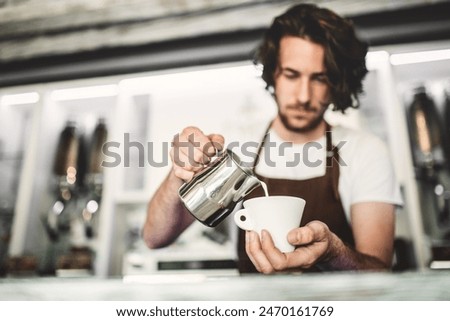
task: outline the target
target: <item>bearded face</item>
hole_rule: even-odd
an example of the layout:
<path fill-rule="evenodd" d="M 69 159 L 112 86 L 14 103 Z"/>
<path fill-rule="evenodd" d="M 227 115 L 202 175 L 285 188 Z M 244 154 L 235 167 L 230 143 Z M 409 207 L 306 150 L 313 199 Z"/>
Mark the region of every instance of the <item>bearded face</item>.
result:
<path fill-rule="evenodd" d="M 328 80 L 324 63 L 324 48 L 320 45 L 299 37 L 291 36 L 285 36 L 280 40 L 279 59 L 279 63 L 274 75 L 275 85 L 275 97 L 278 107 L 278 116 L 285 128 L 291 131 L 300 133 L 309 131 L 315 128 L 322 122 L 324 114 L 330 101 Z"/>

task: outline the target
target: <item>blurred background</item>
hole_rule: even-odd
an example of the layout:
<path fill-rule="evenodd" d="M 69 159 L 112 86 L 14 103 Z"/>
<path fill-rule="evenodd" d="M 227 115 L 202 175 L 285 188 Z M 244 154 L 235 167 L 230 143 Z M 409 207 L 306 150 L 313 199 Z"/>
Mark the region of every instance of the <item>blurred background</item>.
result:
<path fill-rule="evenodd" d="M 252 64 L 254 50 L 272 19 L 297 1 L 243 0 L 66 0 L 0 0 L 0 276 L 89 276 L 106 277 L 201 270 L 213 274 L 235 274 L 234 234 L 229 223 L 213 229 L 194 224 L 171 246 L 158 250 L 148 250 L 140 238 L 147 202 L 169 170 L 168 152 L 173 135 L 189 124 L 198 126 L 206 132 L 221 132 L 229 141 L 254 137 L 277 110 L 259 77 L 260 70 Z M 365 81 L 360 111 L 351 110 L 347 115 L 328 115 L 330 122 L 370 130 L 388 144 L 406 204 L 397 213 L 395 271 L 450 270 L 450 1 L 426 0 L 366 1 L 324 0 L 315 2 L 353 20 L 359 36 L 371 45 L 366 61 L 370 71 Z"/>

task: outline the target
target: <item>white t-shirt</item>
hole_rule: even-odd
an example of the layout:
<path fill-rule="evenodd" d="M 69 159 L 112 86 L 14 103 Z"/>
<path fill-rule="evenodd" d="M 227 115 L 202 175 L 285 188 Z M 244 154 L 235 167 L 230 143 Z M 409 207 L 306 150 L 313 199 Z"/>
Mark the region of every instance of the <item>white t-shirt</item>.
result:
<path fill-rule="evenodd" d="M 340 175 L 338 187 L 341 199 L 348 220 L 350 223 L 350 208 L 352 204 L 372 201 L 383 202 L 401 206 L 403 203 L 398 182 L 397 182 L 389 153 L 383 141 L 371 134 L 356 130 L 338 126 L 332 128 L 332 137 L 333 145 L 339 147 L 340 165 Z M 271 178 L 282 178 L 294 180 L 303 180 L 323 176 L 326 170 L 326 140 L 325 136 L 316 141 L 306 144 L 295 144 L 284 142 L 272 129 L 268 135 L 265 145 L 261 152 L 259 162 L 255 172 L 263 176 Z M 255 149 L 251 149 L 255 155 Z M 249 157 L 244 160 L 249 161 Z M 232 150 L 239 153 L 236 149 Z"/>

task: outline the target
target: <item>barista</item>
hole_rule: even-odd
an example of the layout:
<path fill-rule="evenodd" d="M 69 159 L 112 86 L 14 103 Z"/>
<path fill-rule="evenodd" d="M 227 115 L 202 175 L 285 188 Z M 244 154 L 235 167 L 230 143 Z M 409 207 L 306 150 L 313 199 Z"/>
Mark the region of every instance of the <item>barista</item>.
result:
<path fill-rule="evenodd" d="M 300 227 L 293 230 L 288 234 L 288 241 L 297 248 L 291 253 L 281 253 L 274 245 L 269 233 L 263 230 L 260 238 L 255 231 L 241 232 L 238 251 L 240 271 L 270 273 L 281 271 L 356 270 L 387 270 L 392 264 L 395 215 L 395 207 L 402 203 L 386 148 L 380 140 L 366 133 L 339 127 L 331 127 L 324 119 L 324 112 L 332 105 L 336 111 L 343 112 L 350 106 L 356 107 L 358 94 L 362 91 L 362 80 L 367 72 L 365 65 L 366 45 L 357 39 L 351 23 L 329 10 L 302 3 L 293 7 L 275 19 L 257 53 L 257 59 L 264 67 L 262 76 L 278 105 L 278 114 L 271 123 L 265 136 L 278 144 L 291 143 L 293 153 L 311 142 L 320 145 L 315 156 L 321 165 L 312 167 L 305 164 L 287 166 L 289 153 L 275 154 L 279 149 L 273 148 L 268 151 L 272 161 L 276 159 L 276 166 L 269 166 L 262 158 L 264 146 L 258 151 L 259 161 L 254 171 L 260 179 L 267 183 L 270 195 L 290 195 L 304 198 L 307 203 Z M 143 230 L 144 241 L 151 248 L 159 248 L 172 243 L 194 220 L 181 203 L 177 191 L 184 182 L 190 180 L 215 154 L 215 146 L 225 146 L 224 138 L 218 134 L 204 134 L 199 128 L 189 127 L 184 129 L 177 135 L 171 152 L 172 169 L 149 203 L 147 217 Z M 258 196 L 256 190 L 250 197 Z"/>

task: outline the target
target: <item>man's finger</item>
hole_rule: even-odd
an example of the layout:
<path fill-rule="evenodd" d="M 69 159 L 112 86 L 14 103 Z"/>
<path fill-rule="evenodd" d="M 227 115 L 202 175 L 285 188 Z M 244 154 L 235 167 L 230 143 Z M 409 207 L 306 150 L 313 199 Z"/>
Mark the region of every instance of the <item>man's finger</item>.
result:
<path fill-rule="evenodd" d="M 273 272 L 273 268 L 262 250 L 259 235 L 254 231 L 246 231 L 246 251 L 250 259 L 258 271 L 267 274 Z"/>
<path fill-rule="evenodd" d="M 261 235 L 261 245 L 262 249 L 270 264 L 275 270 L 279 271 L 283 270 L 287 268 L 287 261 L 286 254 L 282 253 L 279 249 L 275 247 L 273 240 L 269 232 L 265 230 L 262 230 Z"/>
<path fill-rule="evenodd" d="M 311 221 L 306 225 L 302 227 L 291 230 L 288 234 L 288 242 L 296 246 L 309 244 L 315 242 L 319 242 L 323 241 L 327 237 L 327 233 L 329 232 L 327 225 L 322 222 L 318 221 Z"/>
<path fill-rule="evenodd" d="M 210 157 L 212 157 L 216 155 L 218 151 L 223 151 L 224 147 L 225 140 L 223 136 L 219 134 L 211 134 L 207 136 L 210 141 L 205 147 L 204 152 L 206 154 Z"/>
<path fill-rule="evenodd" d="M 299 227 L 301 228 L 296 228 L 290 231 L 288 234 L 287 238 L 289 243 L 295 246 L 297 246 L 309 244 L 314 240 L 314 233 L 310 228 L 306 227 Z"/>

